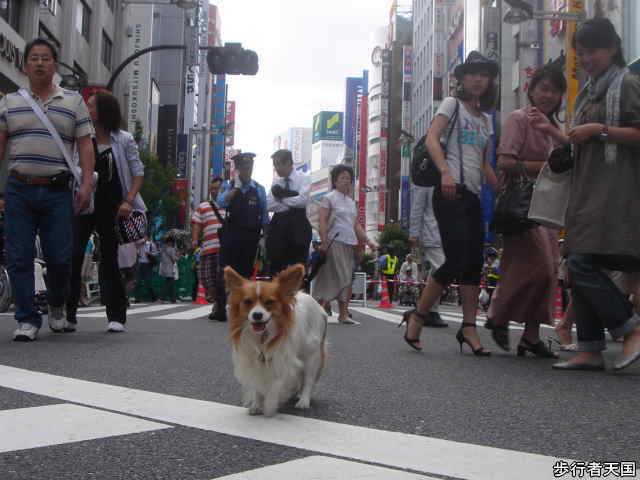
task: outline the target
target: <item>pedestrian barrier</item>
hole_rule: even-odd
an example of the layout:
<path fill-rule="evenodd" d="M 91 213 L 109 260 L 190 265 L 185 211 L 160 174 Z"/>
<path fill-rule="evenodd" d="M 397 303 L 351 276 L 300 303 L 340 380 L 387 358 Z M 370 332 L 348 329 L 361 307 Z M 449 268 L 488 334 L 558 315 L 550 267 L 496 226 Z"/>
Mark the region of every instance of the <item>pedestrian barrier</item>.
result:
<path fill-rule="evenodd" d="M 390 303 L 387 283 L 386 279 L 382 281 L 382 286 L 381 301 L 378 306 L 378 308 L 393 308 L 393 305 Z"/>
<path fill-rule="evenodd" d="M 204 288 L 202 284 L 198 284 L 197 296 L 195 302 L 194 300 L 193 304 L 200 305 L 205 305 L 209 304 L 209 303 L 206 297 L 206 293 Z"/>

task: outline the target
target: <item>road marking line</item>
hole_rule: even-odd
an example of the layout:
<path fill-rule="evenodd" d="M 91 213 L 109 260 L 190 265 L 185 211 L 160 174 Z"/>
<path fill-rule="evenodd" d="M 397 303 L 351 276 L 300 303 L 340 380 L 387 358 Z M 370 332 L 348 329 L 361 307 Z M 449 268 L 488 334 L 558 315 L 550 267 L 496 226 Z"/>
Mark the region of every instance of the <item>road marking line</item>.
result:
<path fill-rule="evenodd" d="M 0 411 L 0 452 L 7 452 L 102 438 L 172 428 L 171 426 L 77 405 L 67 404 L 58 404 L 43 406 Z"/>
<path fill-rule="evenodd" d="M 155 320 L 191 320 L 207 316 L 211 313 L 212 308 L 209 304 L 205 306 L 202 306 L 175 313 L 149 318 Z"/>
<path fill-rule="evenodd" d="M 127 311 L 128 315 L 135 315 L 143 313 L 149 313 L 173 309 L 174 309 L 186 306 L 183 304 L 165 304 L 163 305 L 155 305 L 139 308 L 132 309 Z M 106 311 L 100 311 L 102 312 L 90 313 L 83 313 L 77 314 L 77 317 L 92 318 L 106 318 Z"/>
<path fill-rule="evenodd" d="M 285 479 L 308 480 L 351 480 L 355 479 L 366 480 L 435 480 L 435 479 L 412 473 L 328 457 L 320 456 L 310 456 L 304 458 L 230 475 L 214 479 L 218 480 L 280 480 Z"/>
<path fill-rule="evenodd" d="M 416 435 L 337 423 L 321 420 L 282 414 L 270 418 L 249 416 L 244 408 L 208 401 L 192 399 L 81 380 L 0 365 L 0 386 L 164 422 L 326 454 L 436 475 L 444 475 L 473 480 L 513 480 L 513 468 L 517 465 L 519 480 L 539 480 L 542 472 L 551 472 L 557 458 L 479 445 L 468 444 Z"/>

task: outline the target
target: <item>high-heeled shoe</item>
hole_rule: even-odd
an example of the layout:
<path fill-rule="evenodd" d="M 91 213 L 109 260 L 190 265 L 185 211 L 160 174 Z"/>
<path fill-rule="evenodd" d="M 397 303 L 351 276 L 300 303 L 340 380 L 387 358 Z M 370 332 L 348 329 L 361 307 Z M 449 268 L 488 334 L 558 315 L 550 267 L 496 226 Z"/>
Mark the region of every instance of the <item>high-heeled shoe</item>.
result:
<path fill-rule="evenodd" d="M 401 322 L 397 325 L 399 327 L 406 323 L 406 326 L 404 335 L 404 339 L 407 344 L 417 351 L 421 351 L 422 347 L 418 346 L 420 339 L 410 339 L 408 336 L 409 323 L 409 319 L 412 314 L 423 320 L 427 319 L 429 315 L 418 312 L 415 309 L 413 310 L 404 311 Z"/>
<path fill-rule="evenodd" d="M 539 358 L 558 358 L 558 355 L 545 346 L 543 342 L 539 340 L 537 343 L 533 344 L 522 337 L 517 347 L 517 356 L 525 356 L 527 351 Z"/>
<path fill-rule="evenodd" d="M 462 347 L 464 343 L 468 344 L 472 351 L 474 355 L 479 356 L 490 356 L 491 352 L 484 349 L 484 347 L 480 346 L 476 349 L 474 349 L 470 341 L 464 336 L 463 329 L 467 327 L 476 327 L 475 323 L 462 323 L 462 324 L 456 335 L 456 338 L 459 343 L 460 347 L 460 352 L 462 355 Z"/>
<path fill-rule="evenodd" d="M 494 342 L 502 349 L 507 352 L 511 351 L 510 350 L 509 337 L 509 330 L 508 325 L 496 325 L 491 318 L 487 318 L 485 324 L 485 328 L 491 331 L 491 336 Z"/>

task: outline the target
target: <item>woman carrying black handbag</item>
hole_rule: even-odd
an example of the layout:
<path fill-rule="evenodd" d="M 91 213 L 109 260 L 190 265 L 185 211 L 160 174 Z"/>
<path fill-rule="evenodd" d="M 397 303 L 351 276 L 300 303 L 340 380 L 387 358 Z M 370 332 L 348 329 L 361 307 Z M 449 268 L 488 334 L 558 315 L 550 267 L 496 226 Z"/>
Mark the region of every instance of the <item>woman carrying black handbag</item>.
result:
<path fill-rule="evenodd" d="M 559 258 L 557 247 L 557 231 L 541 226 L 531 226 L 524 222 L 510 232 L 508 228 L 503 229 L 503 255 L 501 261 L 500 280 L 492 298 L 488 313 L 487 328 L 492 329 L 492 338 L 503 350 L 510 351 L 508 327 L 510 320 L 525 324 L 525 329 L 516 349 L 519 356 L 529 352 L 538 357 L 555 359 L 555 355 L 540 341 L 540 324 L 553 322 L 553 301 L 557 277 L 557 265 Z M 509 188 L 523 187 L 535 179 L 556 143 L 548 129 L 553 129 L 561 135 L 556 119 L 566 88 L 566 81 L 562 72 L 552 65 L 548 65 L 536 71 L 531 80 L 528 96 L 531 106 L 511 112 L 504 126 L 498 153 L 498 165 L 501 170 L 501 183 Z M 524 213 L 525 220 L 528 209 L 527 204 Z M 537 129 L 542 123 L 545 128 Z"/>

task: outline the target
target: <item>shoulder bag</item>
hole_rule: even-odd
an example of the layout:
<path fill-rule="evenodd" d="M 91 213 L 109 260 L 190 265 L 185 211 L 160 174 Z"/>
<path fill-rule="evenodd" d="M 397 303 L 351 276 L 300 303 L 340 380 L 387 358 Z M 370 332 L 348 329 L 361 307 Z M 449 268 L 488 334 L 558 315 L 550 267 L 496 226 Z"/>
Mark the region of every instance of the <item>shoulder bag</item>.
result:
<path fill-rule="evenodd" d="M 505 235 L 512 234 L 516 234 L 537 226 L 537 224 L 529 219 L 528 215 L 535 182 L 528 177 L 523 161 L 517 160 L 516 171 L 507 173 L 504 183 L 500 188 L 497 195 L 495 211 L 491 223 L 490 228 L 492 232 Z"/>
<path fill-rule="evenodd" d="M 211 201 L 209 202 L 213 210 L 221 225 L 218 229 L 217 231 L 218 237 L 221 243 L 224 239 L 224 238 L 226 223 L 225 221 L 222 217 L 217 206 L 216 206 L 214 202 Z"/>
<path fill-rule="evenodd" d="M 427 148 L 426 142 L 428 134 L 421 137 L 414 148 L 411 164 L 411 176 L 412 182 L 416 185 L 426 187 L 431 187 L 440 185 L 441 179 L 441 175 Z M 441 142 L 441 147 L 444 153 L 446 159 L 447 148 L 459 114 L 460 103 L 456 98 L 456 105 L 454 113 L 447 123 L 449 130 L 445 143 Z"/>
<path fill-rule="evenodd" d="M 562 173 L 553 173 L 547 161 L 541 170 L 533 189 L 530 207 L 528 213 L 528 218 L 537 223 L 550 228 L 559 229 L 564 228 L 566 221 L 566 214 L 568 207 L 570 197 L 571 183 L 571 171 L 568 170 Z"/>
<path fill-rule="evenodd" d="M 18 93 L 22 96 L 33 111 L 50 133 L 64 157 L 68 167 L 74 178 L 73 189 L 74 197 L 76 196 L 82 183 L 80 167 L 74 162 L 69 152 L 65 146 L 58 132 L 49 119 L 27 91 L 24 89 L 19 89 Z M 92 181 L 92 192 L 89 206 L 84 211 L 76 213 L 80 215 L 85 215 L 93 213 L 94 209 L 94 198 L 98 180 L 98 175 L 94 170 Z"/>

